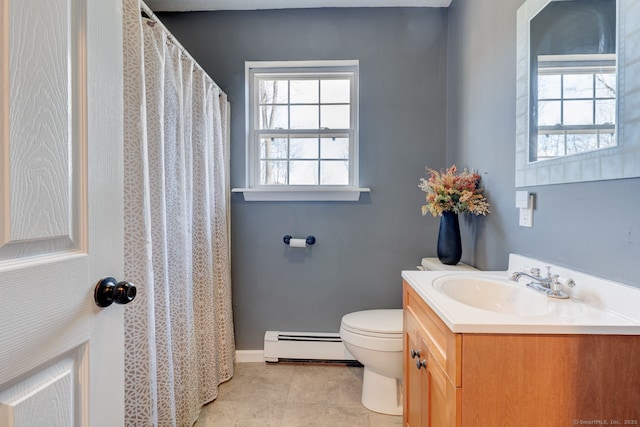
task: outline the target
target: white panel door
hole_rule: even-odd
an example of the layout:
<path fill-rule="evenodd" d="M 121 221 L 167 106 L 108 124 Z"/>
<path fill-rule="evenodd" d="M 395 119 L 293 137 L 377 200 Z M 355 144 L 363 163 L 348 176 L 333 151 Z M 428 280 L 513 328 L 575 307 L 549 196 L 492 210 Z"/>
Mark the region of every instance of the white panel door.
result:
<path fill-rule="evenodd" d="M 0 427 L 71 426 L 111 427 L 124 425 L 123 307 L 117 304 L 101 309 L 94 302 L 94 286 L 104 276 L 122 277 L 122 69 L 121 0 L 0 0 Z"/>

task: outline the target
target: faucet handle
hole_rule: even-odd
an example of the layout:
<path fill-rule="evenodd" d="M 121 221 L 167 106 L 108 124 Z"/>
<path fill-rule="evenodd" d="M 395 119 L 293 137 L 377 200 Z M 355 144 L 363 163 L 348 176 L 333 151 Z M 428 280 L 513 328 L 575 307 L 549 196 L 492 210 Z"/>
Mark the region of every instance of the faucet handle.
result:
<path fill-rule="evenodd" d="M 570 287 L 575 287 L 575 282 L 571 278 L 565 279 L 564 283 L 560 280 L 560 276 L 556 274 L 550 276 L 551 283 L 550 284 L 550 293 L 547 295 L 554 298 L 559 298 L 564 299 L 569 298 L 569 295 L 563 291 L 563 285 Z"/>
<path fill-rule="evenodd" d="M 562 278 L 557 274 L 555 274 L 550 276 L 552 286 L 553 285 L 565 285 L 572 288 L 576 286 L 576 285 L 575 281 L 571 278 Z"/>
<path fill-rule="evenodd" d="M 541 272 L 540 268 L 531 268 L 530 271 L 531 274 L 536 277 L 540 277 L 540 272 Z"/>
<path fill-rule="evenodd" d="M 551 266 L 546 266 L 547 273 L 546 277 L 549 279 L 552 279 L 553 278 L 551 272 Z M 555 276 L 557 276 L 556 274 Z"/>

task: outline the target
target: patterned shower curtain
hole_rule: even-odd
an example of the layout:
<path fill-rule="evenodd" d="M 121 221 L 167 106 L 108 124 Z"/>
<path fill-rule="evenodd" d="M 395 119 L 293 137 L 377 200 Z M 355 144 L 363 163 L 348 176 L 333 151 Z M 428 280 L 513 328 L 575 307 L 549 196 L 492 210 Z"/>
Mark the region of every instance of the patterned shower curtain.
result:
<path fill-rule="evenodd" d="M 124 0 L 124 100 L 125 122 L 125 275 L 138 286 L 138 295 L 135 301 L 125 307 L 125 401 L 127 426 L 192 426 L 202 405 L 216 398 L 219 384 L 232 377 L 235 354 L 231 302 L 228 191 L 227 101 L 226 96 L 196 64 L 175 45 L 162 26 L 149 19 L 141 18 L 139 0 Z"/>

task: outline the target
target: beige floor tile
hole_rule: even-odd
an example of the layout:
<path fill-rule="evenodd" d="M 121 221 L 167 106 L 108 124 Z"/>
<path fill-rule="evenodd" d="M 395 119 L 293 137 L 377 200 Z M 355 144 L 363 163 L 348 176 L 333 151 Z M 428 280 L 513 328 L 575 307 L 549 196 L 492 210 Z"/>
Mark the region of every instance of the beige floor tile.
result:
<path fill-rule="evenodd" d="M 364 407 L 348 405 L 329 405 L 321 403 L 289 403 L 286 407 L 281 427 L 370 427 L 369 413 Z"/>
<path fill-rule="evenodd" d="M 393 416 L 376 413 L 370 411 L 369 415 L 371 423 L 371 427 L 385 427 L 402 426 L 402 416 Z"/>
<path fill-rule="evenodd" d="M 253 401 L 272 401 L 284 403 L 287 398 L 295 366 L 289 365 L 254 363 L 244 363 L 242 364 L 237 364 L 233 378 L 220 386 L 219 395 L 217 401 L 236 401 L 240 400 Z"/>
<path fill-rule="evenodd" d="M 287 401 L 289 403 L 316 403 L 350 405 L 360 406 L 363 367 L 349 367 L 330 365 L 296 365 Z"/>
<path fill-rule="evenodd" d="M 402 417 L 387 416 L 367 410 L 360 402 L 363 368 L 338 365 L 241 363 L 236 365 L 234 377 L 220 386 L 218 399 L 203 408 L 199 418 L 194 427 L 339 427 L 392 427 L 402 425 Z"/>
<path fill-rule="evenodd" d="M 248 427 L 279 427 L 284 414 L 285 406 L 284 402 L 279 403 L 266 401 L 216 401 L 206 407 L 203 411 L 194 427 L 233 427 L 237 426 Z"/>

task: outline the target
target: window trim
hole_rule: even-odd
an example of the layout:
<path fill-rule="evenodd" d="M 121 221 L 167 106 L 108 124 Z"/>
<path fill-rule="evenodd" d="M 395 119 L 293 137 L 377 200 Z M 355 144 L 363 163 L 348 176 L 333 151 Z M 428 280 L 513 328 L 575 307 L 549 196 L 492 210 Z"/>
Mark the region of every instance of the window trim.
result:
<path fill-rule="evenodd" d="M 370 192 L 369 188 L 359 188 L 359 86 L 358 82 L 359 60 L 338 60 L 336 61 L 245 61 L 245 136 L 246 140 L 245 167 L 246 188 L 233 188 L 232 192 L 243 193 L 245 201 L 358 201 L 362 192 Z M 327 131 L 332 133 L 347 131 L 352 137 L 352 142 L 349 149 L 349 185 L 264 185 L 258 184 L 259 176 L 259 161 L 258 148 L 254 141 L 255 137 L 254 133 L 256 117 L 251 110 L 257 101 L 258 94 L 253 91 L 254 85 L 252 84 L 255 74 L 266 74 L 270 72 L 277 73 L 282 77 L 290 76 L 294 78 L 296 73 L 313 72 L 317 74 L 328 73 L 347 73 L 352 74 L 353 83 L 351 89 L 351 114 L 352 128 L 345 130 L 332 129 Z M 319 129 L 315 134 L 322 133 Z"/>
<path fill-rule="evenodd" d="M 560 55 L 537 55 L 537 77 L 539 82 L 540 76 L 559 76 L 561 80 L 560 93 L 558 97 L 542 98 L 537 93 L 536 116 L 537 120 L 535 138 L 535 159 L 531 159 L 533 153 L 529 153 L 529 163 L 545 161 L 614 148 L 619 145 L 618 137 L 617 110 L 614 115 L 614 123 L 597 123 L 596 114 L 596 105 L 598 101 L 614 101 L 616 110 L 619 108 L 616 103 L 619 95 L 616 91 L 615 97 L 598 96 L 596 88 L 595 74 L 610 74 L 616 76 L 616 85 L 617 85 L 616 62 L 616 53 L 613 54 L 582 54 Z M 562 123 L 551 125 L 539 125 L 540 115 L 540 102 L 559 102 L 561 122 L 564 122 L 565 112 L 567 103 L 573 101 L 587 101 L 592 103 L 592 123 L 568 124 Z M 591 97 L 567 98 L 563 90 L 565 76 L 577 74 L 590 75 L 594 79 L 591 86 L 592 92 Z M 542 156 L 538 147 L 540 136 L 549 136 L 552 135 L 563 135 L 564 154 L 552 156 Z M 597 147 L 583 150 L 573 153 L 567 153 L 568 137 L 577 134 L 584 134 L 597 135 Z M 614 143 L 611 145 L 601 145 L 601 134 L 612 134 Z M 534 143 L 533 138 L 530 143 Z"/>

